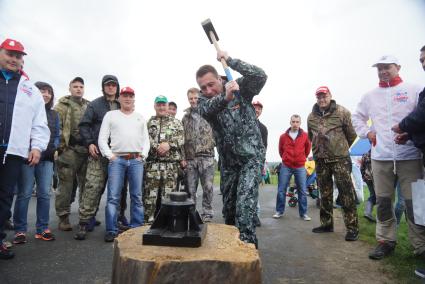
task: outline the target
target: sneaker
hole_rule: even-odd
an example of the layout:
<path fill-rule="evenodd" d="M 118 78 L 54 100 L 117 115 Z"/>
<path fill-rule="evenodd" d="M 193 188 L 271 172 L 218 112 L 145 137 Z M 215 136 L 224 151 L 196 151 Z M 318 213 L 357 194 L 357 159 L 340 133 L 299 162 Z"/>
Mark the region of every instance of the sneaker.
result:
<path fill-rule="evenodd" d="M 113 242 L 114 240 L 117 236 L 115 233 L 111 232 L 107 232 L 104 237 L 104 241 L 107 242 Z"/>
<path fill-rule="evenodd" d="M 425 277 L 425 269 L 421 268 L 417 268 L 416 270 L 415 268 L 415 275 L 419 277 L 420 278 L 424 279 Z"/>
<path fill-rule="evenodd" d="M 7 249 L 11 248 L 13 246 L 11 242 L 9 241 L 7 241 L 3 240 L 3 244 L 7 247 L 5 248 L 9 248 Z"/>
<path fill-rule="evenodd" d="M 307 216 L 309 215 L 305 215 L 301 217 L 304 221 L 311 221 L 311 217 Z"/>
<path fill-rule="evenodd" d="M 46 241 L 51 241 L 55 240 L 55 237 L 53 233 L 48 229 L 45 230 L 41 233 L 36 233 L 35 236 L 36 239 L 40 239 Z"/>
<path fill-rule="evenodd" d="M 383 258 L 388 256 L 394 252 L 395 246 L 395 242 L 390 242 L 382 241 L 378 243 L 378 244 L 373 251 L 369 253 L 369 257 L 370 259 L 379 260 Z"/>
<path fill-rule="evenodd" d="M 345 240 L 348 241 L 354 241 L 358 240 L 358 232 L 348 231 L 345 236 Z"/>
<path fill-rule="evenodd" d="M 0 259 L 4 259 L 4 260 L 13 258 L 14 257 L 14 253 L 8 249 L 6 245 L 5 245 L 3 241 L 0 245 Z"/>
<path fill-rule="evenodd" d="M 284 214 L 285 213 L 276 212 L 272 217 L 276 219 L 277 219 L 281 218 Z"/>
<path fill-rule="evenodd" d="M 88 229 L 88 225 L 84 223 L 80 223 L 79 227 L 79 231 L 74 235 L 74 239 L 77 240 L 85 240 Z"/>
<path fill-rule="evenodd" d="M 321 233 L 334 232 L 333 226 L 322 226 L 321 224 L 321 226 L 313 228 L 312 231 L 314 233 Z"/>
<path fill-rule="evenodd" d="M 26 238 L 26 234 L 22 232 L 18 232 L 17 234 L 16 232 L 13 242 L 13 244 L 23 244 L 27 242 Z"/>

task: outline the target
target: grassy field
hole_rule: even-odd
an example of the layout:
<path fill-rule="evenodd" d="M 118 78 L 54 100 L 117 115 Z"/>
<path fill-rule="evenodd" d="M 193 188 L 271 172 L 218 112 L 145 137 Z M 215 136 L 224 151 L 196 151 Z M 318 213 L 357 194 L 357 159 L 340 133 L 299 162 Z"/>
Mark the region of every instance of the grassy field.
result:
<path fill-rule="evenodd" d="M 425 261 L 415 258 L 413 254 L 413 249 L 409 242 L 407 230 L 408 230 L 406 220 L 403 216 L 397 232 L 397 245 L 393 255 L 383 260 L 386 265 L 387 263 L 388 270 L 392 272 L 396 278 L 401 280 L 401 283 L 422 283 L 414 275 L 415 268 L 420 267 L 425 267 Z M 358 211 L 360 230 L 360 240 L 365 241 L 373 245 L 376 245 L 375 232 L 375 223 L 372 223 L 363 217 L 364 209 L 364 205 L 363 203 L 358 207 Z M 367 198 L 369 194 L 366 186 L 365 189 L 365 198 Z"/>
<path fill-rule="evenodd" d="M 415 268 L 420 267 L 425 267 L 425 261 L 415 258 L 413 254 L 413 249 L 409 242 L 407 230 L 408 230 L 406 221 L 403 215 L 397 234 L 397 245 L 394 254 L 386 259 L 382 260 L 386 265 L 383 272 L 393 273 L 396 278 L 400 280 L 400 283 L 422 283 L 415 277 L 414 272 Z M 364 241 L 374 246 L 376 245 L 375 232 L 375 223 L 372 223 L 363 217 L 364 209 L 364 202 L 358 206 L 358 211 L 360 231 L 360 240 Z M 219 185 L 220 178 L 219 176 L 219 172 L 216 172 L 214 179 L 214 184 Z M 277 185 L 277 175 L 271 175 L 271 185 Z M 366 186 L 365 188 L 364 192 L 365 200 L 367 200 L 369 193 Z M 374 208 L 374 216 L 376 213 L 376 208 Z"/>

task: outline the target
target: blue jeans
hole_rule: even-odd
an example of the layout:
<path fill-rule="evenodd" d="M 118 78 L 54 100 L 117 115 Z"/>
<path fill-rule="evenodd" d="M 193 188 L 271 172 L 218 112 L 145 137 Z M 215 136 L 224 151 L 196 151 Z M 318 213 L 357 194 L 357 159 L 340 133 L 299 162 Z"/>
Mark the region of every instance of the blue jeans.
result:
<path fill-rule="evenodd" d="M 142 190 L 143 168 L 143 162 L 138 159 L 133 159 L 127 160 L 121 157 L 118 157 L 114 160 L 109 162 L 108 169 L 107 203 L 106 205 L 105 212 L 106 231 L 116 234 L 118 233 L 117 221 L 118 215 L 118 208 L 120 203 L 121 193 L 124 183 L 125 176 L 127 176 L 131 201 L 130 206 L 130 227 L 134 228 L 143 225 L 144 217 L 144 213 L 142 201 Z"/>
<path fill-rule="evenodd" d="M 33 192 L 34 181 L 36 182 L 37 192 L 37 203 L 36 216 L 37 214 L 36 229 L 37 233 L 41 233 L 48 228 L 50 203 L 50 194 L 53 178 L 53 162 L 49 161 L 41 161 L 35 166 L 30 166 L 26 164 L 22 165 L 20 173 L 20 177 L 17 184 L 17 196 L 14 209 L 13 220 L 15 228 L 15 232 L 27 232 L 27 218 L 29 202 Z"/>
<path fill-rule="evenodd" d="M 283 214 L 285 210 L 286 196 L 286 192 L 292 175 L 294 175 L 297 188 L 298 196 L 299 212 L 300 218 L 307 214 L 307 201 L 306 178 L 306 170 L 304 167 L 296 168 L 290 168 L 282 164 L 279 175 L 276 208 L 276 212 Z"/>

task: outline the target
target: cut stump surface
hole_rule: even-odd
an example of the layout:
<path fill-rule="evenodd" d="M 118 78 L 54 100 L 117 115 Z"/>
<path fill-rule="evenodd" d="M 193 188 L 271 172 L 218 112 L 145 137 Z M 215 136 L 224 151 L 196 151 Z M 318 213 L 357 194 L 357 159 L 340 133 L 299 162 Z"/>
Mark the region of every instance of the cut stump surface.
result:
<path fill-rule="evenodd" d="M 229 283 L 257 284 L 261 283 L 261 265 L 258 252 L 252 244 L 248 244 L 239 240 L 239 233 L 236 227 L 220 224 L 208 223 L 207 234 L 201 247 L 197 248 L 170 247 L 160 246 L 150 246 L 142 244 L 142 234 L 150 227 L 144 226 L 129 230 L 122 234 L 115 240 L 112 279 L 112 283 L 132 283 L 155 284 L 202 283 L 200 284 L 218 283 L 222 284 Z"/>

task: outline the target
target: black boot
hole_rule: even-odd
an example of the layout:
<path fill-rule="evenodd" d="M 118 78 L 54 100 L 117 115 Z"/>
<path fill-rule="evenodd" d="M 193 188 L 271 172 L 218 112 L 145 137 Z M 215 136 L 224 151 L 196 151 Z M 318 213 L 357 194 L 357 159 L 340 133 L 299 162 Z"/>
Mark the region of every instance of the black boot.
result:
<path fill-rule="evenodd" d="M 370 259 L 379 260 L 392 254 L 395 248 L 395 242 L 391 242 L 383 241 L 381 243 L 380 241 L 373 251 L 369 253 L 369 257 Z"/>
<path fill-rule="evenodd" d="M 79 240 L 85 240 L 86 238 L 87 233 L 88 229 L 87 230 L 88 224 L 84 223 L 80 223 L 79 227 L 79 231 L 75 234 L 74 239 Z"/>
<path fill-rule="evenodd" d="M 313 234 L 314 233 L 322 233 L 333 232 L 334 230 L 332 225 L 324 226 L 322 225 L 320 226 L 312 229 Z"/>

